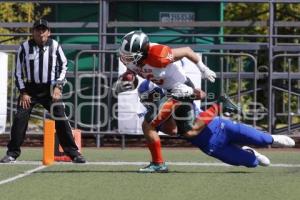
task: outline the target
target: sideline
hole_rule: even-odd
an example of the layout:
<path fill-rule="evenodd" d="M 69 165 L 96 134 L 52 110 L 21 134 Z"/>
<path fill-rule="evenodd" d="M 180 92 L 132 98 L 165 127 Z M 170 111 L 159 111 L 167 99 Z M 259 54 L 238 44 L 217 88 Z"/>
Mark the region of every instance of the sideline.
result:
<path fill-rule="evenodd" d="M 137 166 L 146 165 L 150 163 L 148 162 L 137 162 L 117 161 L 114 161 L 110 162 L 88 162 L 84 164 L 77 164 L 70 162 L 56 162 L 51 166 L 56 165 L 74 165 L 81 166 L 92 165 L 121 166 Z M 166 162 L 167 165 L 174 166 L 207 166 L 226 167 L 237 167 L 235 166 L 234 166 L 219 162 Z M 42 161 L 17 161 L 13 163 L 0 163 L 0 167 L 2 165 L 42 165 Z M 300 167 L 300 164 L 293 164 L 279 163 L 275 163 L 277 164 L 272 164 L 267 167 L 272 167 L 291 168 L 296 168 Z M 42 167 L 44 166 L 39 166 Z"/>
<path fill-rule="evenodd" d="M 47 167 L 48 166 L 41 165 L 43 166 L 40 166 L 31 170 L 26 171 L 23 173 L 13 177 L 6 179 L 0 181 L 0 185 L 6 184 L 7 183 L 12 182 L 18 179 L 22 178 L 26 176 L 28 176 L 35 172 L 43 169 Z"/>

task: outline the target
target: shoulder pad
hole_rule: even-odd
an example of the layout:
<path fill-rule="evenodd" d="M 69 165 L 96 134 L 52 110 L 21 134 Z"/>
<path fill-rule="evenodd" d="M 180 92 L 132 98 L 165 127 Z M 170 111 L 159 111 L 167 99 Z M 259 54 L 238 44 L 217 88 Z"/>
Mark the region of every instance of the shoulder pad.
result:
<path fill-rule="evenodd" d="M 165 45 L 156 44 L 150 46 L 147 56 L 144 63 L 158 68 L 163 68 L 174 61 L 172 53 L 171 48 Z"/>

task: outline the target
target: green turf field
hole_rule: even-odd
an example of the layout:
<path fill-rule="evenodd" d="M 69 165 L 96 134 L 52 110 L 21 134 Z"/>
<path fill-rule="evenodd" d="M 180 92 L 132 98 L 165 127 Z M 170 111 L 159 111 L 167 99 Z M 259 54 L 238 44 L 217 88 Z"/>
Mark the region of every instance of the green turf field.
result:
<path fill-rule="evenodd" d="M 141 174 L 136 172 L 140 165 L 149 160 L 148 149 L 130 148 L 123 150 L 116 148 L 84 149 L 84 153 L 89 163 L 81 165 L 77 164 L 55 164 L 42 169 L 38 168 L 42 155 L 41 148 L 23 148 L 22 156 L 18 160 L 35 162 L 28 163 L 18 162 L 14 164 L 0 164 L 0 200 L 16 199 L 29 200 L 57 200 L 61 199 L 84 200 L 94 199 L 99 200 L 194 200 L 233 200 L 237 199 L 246 200 L 300 200 L 300 151 L 277 150 L 273 151 L 263 150 L 264 154 L 268 156 L 274 165 L 267 168 L 259 167 L 255 169 L 248 169 L 244 167 L 237 167 L 219 166 L 220 162 L 204 155 L 196 149 L 165 149 L 163 153 L 166 160 L 173 163 L 169 164 L 170 172 L 166 174 Z M 30 172 L 30 170 L 37 170 L 27 176 L 4 183 L 11 178 Z M 119 165 L 116 161 L 125 161 L 128 165 Z M 5 153 L 5 148 L 0 149 L 1 156 Z"/>

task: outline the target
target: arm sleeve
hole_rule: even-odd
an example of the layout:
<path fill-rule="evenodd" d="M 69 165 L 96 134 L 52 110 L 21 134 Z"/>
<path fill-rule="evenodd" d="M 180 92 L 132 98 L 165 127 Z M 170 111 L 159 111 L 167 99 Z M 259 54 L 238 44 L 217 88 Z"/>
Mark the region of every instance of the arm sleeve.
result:
<path fill-rule="evenodd" d="M 16 61 L 15 76 L 15 80 L 16 86 L 21 93 L 25 91 L 24 77 L 23 70 L 24 63 L 25 59 L 25 52 L 23 44 L 22 44 L 19 49 L 17 55 Z"/>
<path fill-rule="evenodd" d="M 65 79 L 67 68 L 67 59 L 60 45 L 59 45 L 57 49 L 56 55 L 57 54 L 58 70 L 59 70 L 58 77 L 56 81 L 57 81 L 57 84 L 63 84 L 65 82 L 66 78 Z"/>

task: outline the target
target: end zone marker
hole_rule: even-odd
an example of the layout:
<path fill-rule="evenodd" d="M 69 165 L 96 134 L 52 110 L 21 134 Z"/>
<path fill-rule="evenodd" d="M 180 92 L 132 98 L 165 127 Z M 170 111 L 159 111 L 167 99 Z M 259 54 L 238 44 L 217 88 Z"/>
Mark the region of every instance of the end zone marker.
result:
<path fill-rule="evenodd" d="M 54 163 L 54 154 L 55 136 L 55 121 L 46 119 L 44 122 L 44 133 L 43 152 L 43 164 L 46 165 L 50 165 Z"/>

